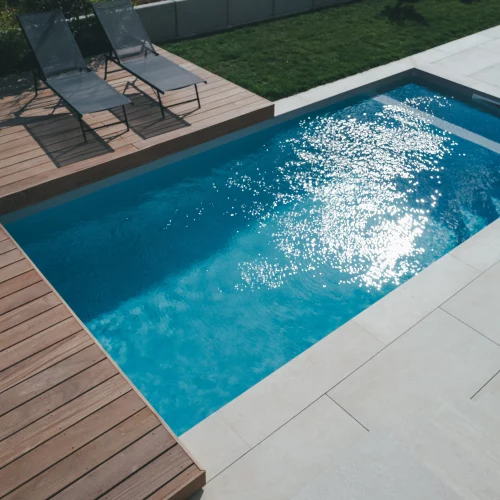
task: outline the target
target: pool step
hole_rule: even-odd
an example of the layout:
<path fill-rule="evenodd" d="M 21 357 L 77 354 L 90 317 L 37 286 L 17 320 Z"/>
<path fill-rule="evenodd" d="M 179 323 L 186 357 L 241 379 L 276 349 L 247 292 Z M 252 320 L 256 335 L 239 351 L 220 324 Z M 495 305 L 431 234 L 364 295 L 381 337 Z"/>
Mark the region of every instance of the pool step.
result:
<path fill-rule="evenodd" d="M 480 104 L 489 108 L 492 108 L 496 110 L 500 110 L 500 100 L 489 97 L 482 96 L 477 94 L 473 94 L 472 96 L 472 100 Z"/>
<path fill-rule="evenodd" d="M 494 152 L 500 155 L 500 143 L 494 141 L 448 121 L 444 120 L 410 105 L 397 100 L 387 95 L 383 94 L 375 97 L 372 99 L 386 106 L 392 106 L 410 113 L 422 119 L 436 127 L 449 133 Z"/>

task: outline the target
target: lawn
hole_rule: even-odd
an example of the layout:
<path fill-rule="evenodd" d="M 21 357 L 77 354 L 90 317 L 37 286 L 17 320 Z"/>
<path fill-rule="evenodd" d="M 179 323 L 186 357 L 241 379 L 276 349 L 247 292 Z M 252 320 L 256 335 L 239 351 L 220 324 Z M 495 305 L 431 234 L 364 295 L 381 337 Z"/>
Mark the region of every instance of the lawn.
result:
<path fill-rule="evenodd" d="M 500 0 L 362 0 L 357 2 L 204 37 L 166 44 L 165 48 L 270 100 L 276 100 L 413 54 L 496 25 L 500 24 Z"/>

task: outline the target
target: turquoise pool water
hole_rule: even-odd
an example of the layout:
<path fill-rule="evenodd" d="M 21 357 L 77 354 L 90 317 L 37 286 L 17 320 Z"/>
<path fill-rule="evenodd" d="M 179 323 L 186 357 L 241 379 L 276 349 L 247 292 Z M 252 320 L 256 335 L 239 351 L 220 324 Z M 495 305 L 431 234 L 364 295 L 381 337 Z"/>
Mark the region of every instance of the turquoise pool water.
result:
<path fill-rule="evenodd" d="M 418 85 L 406 85 L 383 95 L 406 105 L 385 104 L 377 97 L 330 108 L 296 119 L 9 224 L 7 228 L 84 322 L 174 430 L 179 435 L 284 364 L 498 217 L 500 206 L 500 141 L 500 119 Z M 463 138 L 450 133 L 409 108 L 427 112 L 461 128 Z M 477 140 L 479 136 L 489 140 L 486 145 Z"/>

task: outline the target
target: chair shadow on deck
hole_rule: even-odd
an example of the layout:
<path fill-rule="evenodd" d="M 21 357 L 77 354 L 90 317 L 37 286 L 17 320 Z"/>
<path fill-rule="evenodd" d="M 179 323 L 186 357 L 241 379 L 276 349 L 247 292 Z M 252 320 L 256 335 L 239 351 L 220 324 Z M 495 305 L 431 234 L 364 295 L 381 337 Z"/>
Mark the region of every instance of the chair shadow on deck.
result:
<path fill-rule="evenodd" d="M 25 127 L 51 160 L 55 163 L 57 167 L 63 167 L 81 161 L 86 160 L 112 152 L 113 148 L 102 138 L 98 134 L 91 130 L 86 130 L 87 142 L 84 141 L 78 120 L 71 114 L 56 116 L 32 123 L 26 123 Z M 115 134 L 113 138 L 124 133 L 119 134 Z M 109 140 L 110 136 L 105 139 Z"/>
<path fill-rule="evenodd" d="M 107 142 L 125 133 L 123 126 L 119 131 L 103 138 L 87 127 L 87 142 L 84 141 L 78 119 L 68 112 L 63 103 L 54 95 L 34 97 L 31 99 L 13 113 L 13 117 L 0 122 L 0 127 L 10 127 L 23 126 L 47 156 L 59 168 L 81 161 L 89 159 L 112 152 L 113 148 Z"/>
<path fill-rule="evenodd" d="M 128 82 L 123 93 L 133 104 L 127 107 L 127 113 L 130 129 L 144 140 L 176 130 L 191 126 L 184 118 L 184 117 L 192 113 L 195 109 L 189 111 L 178 115 L 165 107 L 165 119 L 163 117 L 157 100 L 145 92 L 136 87 L 133 82 Z M 111 111 L 118 119 L 119 115 L 118 110 Z M 167 106 L 169 102 L 164 102 Z"/>

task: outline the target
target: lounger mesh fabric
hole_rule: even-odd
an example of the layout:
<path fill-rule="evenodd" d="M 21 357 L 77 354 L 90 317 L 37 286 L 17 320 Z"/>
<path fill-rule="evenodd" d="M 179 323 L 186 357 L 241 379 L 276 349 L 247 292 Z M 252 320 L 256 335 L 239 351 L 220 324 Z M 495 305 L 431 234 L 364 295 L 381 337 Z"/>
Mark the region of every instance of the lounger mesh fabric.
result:
<path fill-rule="evenodd" d="M 123 107 L 124 118 L 128 128 L 128 122 L 124 106 L 130 103 L 129 99 L 124 96 L 93 72 L 89 71 L 61 10 L 18 16 L 18 20 L 36 58 L 41 74 L 35 72 L 35 89 L 36 91 L 38 78 L 42 79 L 56 94 L 60 96 L 71 111 L 77 114 L 84 137 L 86 139 L 82 116 L 86 114 L 111 109 L 119 106 Z M 101 128 L 107 125 L 94 128 Z"/>
<path fill-rule="evenodd" d="M 150 85 L 162 92 L 175 90 L 204 82 L 204 80 L 193 73 L 157 54 L 137 14 L 129 0 L 117 0 L 110 2 L 100 2 L 91 4 L 106 33 L 114 52 L 120 63 L 124 68 Z"/>
<path fill-rule="evenodd" d="M 86 65 L 82 55 L 73 37 L 66 21 L 61 11 L 51 11 L 42 13 L 22 15 L 18 16 L 20 22 L 32 49 L 35 54 L 41 70 L 46 78 L 68 72 L 73 71 L 86 71 Z"/>
<path fill-rule="evenodd" d="M 140 57 L 128 59 L 122 62 L 123 67 L 133 74 L 137 75 L 149 84 L 163 91 L 171 91 L 204 82 L 201 78 L 163 57 L 151 55 L 148 57 Z"/>
<path fill-rule="evenodd" d="M 53 90 L 58 94 L 75 110 L 81 115 L 102 111 L 129 104 L 129 99 L 120 93 L 95 73 L 86 71 L 82 72 L 66 74 L 51 78 L 47 80 Z"/>
<path fill-rule="evenodd" d="M 111 2 L 100 2 L 93 4 L 93 8 L 105 30 L 114 51 L 119 59 L 123 59 L 155 52 L 152 44 L 139 18 L 132 5 L 129 1 L 116 0 Z"/>

